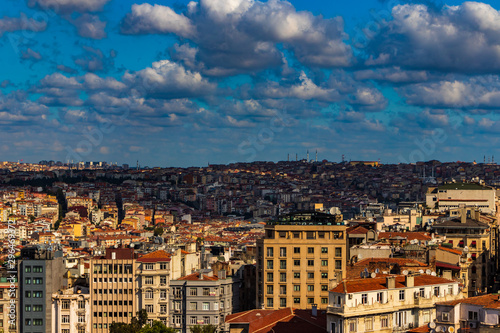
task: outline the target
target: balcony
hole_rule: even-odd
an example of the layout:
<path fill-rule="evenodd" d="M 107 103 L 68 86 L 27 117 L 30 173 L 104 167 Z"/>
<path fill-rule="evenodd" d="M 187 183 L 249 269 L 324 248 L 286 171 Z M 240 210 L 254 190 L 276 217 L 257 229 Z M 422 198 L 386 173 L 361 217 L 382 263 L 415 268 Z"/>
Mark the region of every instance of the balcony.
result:
<path fill-rule="evenodd" d="M 327 307 L 327 313 L 332 314 L 339 314 L 344 312 L 344 306 L 340 305 L 333 305 L 335 306 L 330 305 L 328 306 Z"/>

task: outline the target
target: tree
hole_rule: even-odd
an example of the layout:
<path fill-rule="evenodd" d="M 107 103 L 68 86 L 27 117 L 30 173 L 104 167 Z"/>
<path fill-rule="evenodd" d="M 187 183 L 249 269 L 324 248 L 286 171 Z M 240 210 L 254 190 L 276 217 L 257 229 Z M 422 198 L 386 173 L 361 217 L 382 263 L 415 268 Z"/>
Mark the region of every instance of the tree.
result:
<path fill-rule="evenodd" d="M 166 326 L 162 323 L 159 321 L 154 321 L 151 327 L 147 325 L 140 330 L 139 333 L 176 333 L 176 330 L 172 328 Z"/>
<path fill-rule="evenodd" d="M 154 229 L 154 236 L 159 236 L 163 235 L 164 229 L 162 227 L 158 227 Z"/>
<path fill-rule="evenodd" d="M 142 327 L 146 324 L 148 316 L 146 310 L 142 309 L 136 313 L 136 317 L 132 318 L 131 322 L 130 324 L 113 322 L 109 328 L 109 333 L 139 333 Z"/>
<path fill-rule="evenodd" d="M 191 327 L 190 328 L 191 333 L 215 333 L 217 329 L 217 327 L 213 325 L 195 325 Z"/>

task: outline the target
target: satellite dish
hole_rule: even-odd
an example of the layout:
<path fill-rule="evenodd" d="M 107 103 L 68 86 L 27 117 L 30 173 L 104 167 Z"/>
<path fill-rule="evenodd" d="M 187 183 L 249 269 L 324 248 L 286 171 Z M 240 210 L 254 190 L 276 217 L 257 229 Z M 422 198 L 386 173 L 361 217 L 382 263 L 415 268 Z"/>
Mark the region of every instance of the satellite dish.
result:
<path fill-rule="evenodd" d="M 466 254 L 469 250 L 469 249 L 466 245 L 463 250 Z"/>
<path fill-rule="evenodd" d="M 368 269 L 366 268 L 365 267 L 364 272 L 368 272 Z"/>
<path fill-rule="evenodd" d="M 429 269 L 428 269 L 424 272 L 428 275 L 432 274 L 431 273 L 431 270 Z"/>
<path fill-rule="evenodd" d="M 437 275 L 436 272 L 432 272 L 431 275 L 432 276 L 436 276 Z"/>
<path fill-rule="evenodd" d="M 376 277 L 376 273 L 371 273 L 371 278 L 375 278 Z"/>
<path fill-rule="evenodd" d="M 378 273 L 381 271 L 377 268 L 376 268 L 375 273 L 379 274 Z"/>
<path fill-rule="evenodd" d="M 435 329 L 436 327 L 436 323 L 434 322 L 429 322 L 428 327 L 432 329 Z"/>
<path fill-rule="evenodd" d="M 419 272 L 421 274 L 425 273 L 424 272 L 424 270 L 420 269 Z"/>
<path fill-rule="evenodd" d="M 405 270 L 401 273 L 404 275 L 408 275 L 408 271 L 406 270 Z"/>
<path fill-rule="evenodd" d="M 449 326 L 448 328 L 448 332 L 450 333 L 454 333 L 455 332 L 455 328 L 453 326 Z"/>

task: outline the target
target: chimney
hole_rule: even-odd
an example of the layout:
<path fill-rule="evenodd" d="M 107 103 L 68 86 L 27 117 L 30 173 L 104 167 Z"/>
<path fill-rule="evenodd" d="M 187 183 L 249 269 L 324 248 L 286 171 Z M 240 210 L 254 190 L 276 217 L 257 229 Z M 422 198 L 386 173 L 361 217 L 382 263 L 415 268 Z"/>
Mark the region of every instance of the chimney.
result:
<path fill-rule="evenodd" d="M 317 304 L 312 304 L 312 315 L 313 317 L 317 317 Z"/>
<path fill-rule="evenodd" d="M 461 214 L 461 223 L 466 223 L 467 217 L 467 215 L 466 208 L 462 206 L 460 210 Z"/>
<path fill-rule="evenodd" d="M 407 288 L 412 287 L 414 287 L 414 276 L 409 274 L 405 276 L 405 285 Z"/>
<path fill-rule="evenodd" d="M 395 276 L 389 276 L 387 277 L 386 278 L 386 284 L 388 289 L 394 289 L 395 287 Z"/>

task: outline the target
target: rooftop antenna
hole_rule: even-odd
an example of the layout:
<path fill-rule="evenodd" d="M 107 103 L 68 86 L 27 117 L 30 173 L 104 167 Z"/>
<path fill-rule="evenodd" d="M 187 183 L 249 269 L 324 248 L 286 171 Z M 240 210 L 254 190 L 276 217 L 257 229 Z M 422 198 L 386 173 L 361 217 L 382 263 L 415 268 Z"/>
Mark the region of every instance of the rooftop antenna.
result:
<path fill-rule="evenodd" d="M 309 152 L 307 149 L 307 157 L 306 161 L 309 162 Z"/>
<path fill-rule="evenodd" d="M 342 155 L 342 162 L 343 164 L 345 160 L 345 156 L 343 153 Z"/>
<path fill-rule="evenodd" d="M 139 168 L 139 164 L 137 159 L 137 164 L 136 169 L 138 172 Z"/>
<path fill-rule="evenodd" d="M 318 152 L 316 148 L 315 161 L 316 163 L 318 160 Z"/>

